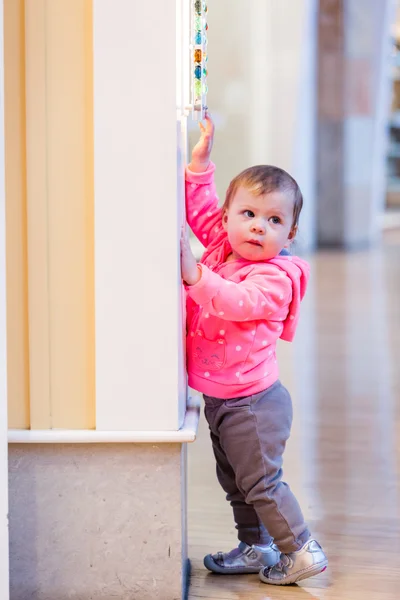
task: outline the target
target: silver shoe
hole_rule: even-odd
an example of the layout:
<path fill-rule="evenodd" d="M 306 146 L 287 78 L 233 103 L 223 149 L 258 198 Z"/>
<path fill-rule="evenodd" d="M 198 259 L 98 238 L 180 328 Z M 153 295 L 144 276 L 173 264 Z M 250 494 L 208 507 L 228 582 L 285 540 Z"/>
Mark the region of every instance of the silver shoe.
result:
<path fill-rule="evenodd" d="M 204 557 L 204 566 L 209 570 L 215 573 L 224 574 L 234 574 L 259 573 L 261 568 L 265 567 L 269 567 L 275 564 L 279 561 L 280 555 L 278 548 L 272 542 L 267 546 L 256 545 L 250 546 L 243 542 L 240 542 L 238 547 L 227 553 L 219 552 L 213 555 L 210 554 Z"/>
<path fill-rule="evenodd" d="M 327 558 L 317 541 L 311 539 L 299 550 L 295 552 L 286 554 L 281 553 L 280 560 L 275 566 L 262 568 L 259 573 L 260 580 L 265 583 L 276 585 L 284 585 L 291 584 L 318 574 L 325 570 L 328 564 Z"/>

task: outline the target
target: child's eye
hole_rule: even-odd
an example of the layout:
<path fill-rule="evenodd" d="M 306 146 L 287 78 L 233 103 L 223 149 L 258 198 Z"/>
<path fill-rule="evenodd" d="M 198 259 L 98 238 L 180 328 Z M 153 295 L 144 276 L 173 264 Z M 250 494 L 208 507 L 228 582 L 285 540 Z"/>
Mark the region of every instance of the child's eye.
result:
<path fill-rule="evenodd" d="M 254 218 L 255 216 L 254 212 L 250 210 L 245 210 L 244 213 L 244 215 L 250 218 Z"/>
<path fill-rule="evenodd" d="M 281 219 L 278 217 L 276 216 L 272 216 L 270 220 L 274 223 L 272 224 L 277 224 L 281 223 Z"/>

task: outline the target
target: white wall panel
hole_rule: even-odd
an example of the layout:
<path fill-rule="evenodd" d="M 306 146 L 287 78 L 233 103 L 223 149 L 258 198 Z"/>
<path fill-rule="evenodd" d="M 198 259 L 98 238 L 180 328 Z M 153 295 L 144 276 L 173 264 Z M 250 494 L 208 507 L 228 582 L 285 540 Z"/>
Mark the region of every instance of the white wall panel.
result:
<path fill-rule="evenodd" d="M 96 321 L 96 397 L 97 429 L 118 430 L 175 430 L 182 424 L 186 392 L 183 366 L 179 242 L 183 200 L 182 177 L 184 142 L 179 119 L 177 128 L 177 98 L 182 80 L 176 47 L 182 40 L 179 22 L 181 6 L 176 0 L 149 2 L 133 2 L 129 0 L 94 0 L 94 108 L 95 158 L 95 299 Z"/>

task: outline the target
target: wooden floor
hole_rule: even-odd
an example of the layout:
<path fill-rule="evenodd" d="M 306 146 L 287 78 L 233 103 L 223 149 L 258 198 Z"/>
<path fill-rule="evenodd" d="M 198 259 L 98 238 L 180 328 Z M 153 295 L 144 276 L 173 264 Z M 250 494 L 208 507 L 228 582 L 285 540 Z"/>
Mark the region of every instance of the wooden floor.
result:
<path fill-rule="evenodd" d="M 215 477 L 215 468 L 205 423 L 201 422 L 198 441 L 189 447 L 189 552 L 193 568 L 189 598 L 216 600 L 318 599 L 331 600 L 400 600 L 400 261 L 400 232 L 394 231 L 386 235 L 384 244 L 374 251 L 350 254 L 322 253 L 312 258 L 313 279 L 303 308 L 301 324 L 295 344 L 280 346 L 281 378 L 292 394 L 295 410 L 295 423 L 285 458 L 285 477 L 297 495 L 314 535 L 324 547 L 330 562 L 326 572 L 299 585 L 277 588 L 260 583 L 257 575 L 237 576 L 221 576 L 209 574 L 202 565 L 203 554 L 220 550 L 229 550 L 237 544 L 229 507 Z"/>

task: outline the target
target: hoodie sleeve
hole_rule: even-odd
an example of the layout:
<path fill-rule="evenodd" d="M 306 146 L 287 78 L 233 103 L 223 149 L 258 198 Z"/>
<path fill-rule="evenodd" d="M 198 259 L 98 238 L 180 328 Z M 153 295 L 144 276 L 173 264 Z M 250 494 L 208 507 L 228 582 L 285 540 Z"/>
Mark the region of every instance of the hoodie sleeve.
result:
<path fill-rule="evenodd" d="M 218 206 L 218 198 L 215 187 L 214 178 L 215 165 L 211 161 L 208 169 L 202 173 L 197 173 L 191 172 L 187 167 L 185 176 L 186 182 L 185 186 L 186 192 L 186 217 L 188 223 L 198 240 L 206 247 L 220 231 L 222 227 L 222 214 L 221 210 Z"/>
<path fill-rule="evenodd" d="M 201 305 L 206 312 L 223 319 L 235 322 L 259 319 L 269 319 L 283 307 L 290 304 L 292 297 L 292 289 L 291 280 L 281 271 L 272 265 L 265 265 L 262 270 L 251 273 L 246 279 L 239 283 L 235 283 L 224 279 L 201 263 L 202 276 L 199 282 L 192 286 L 187 286 L 187 294 L 196 304 Z"/>

